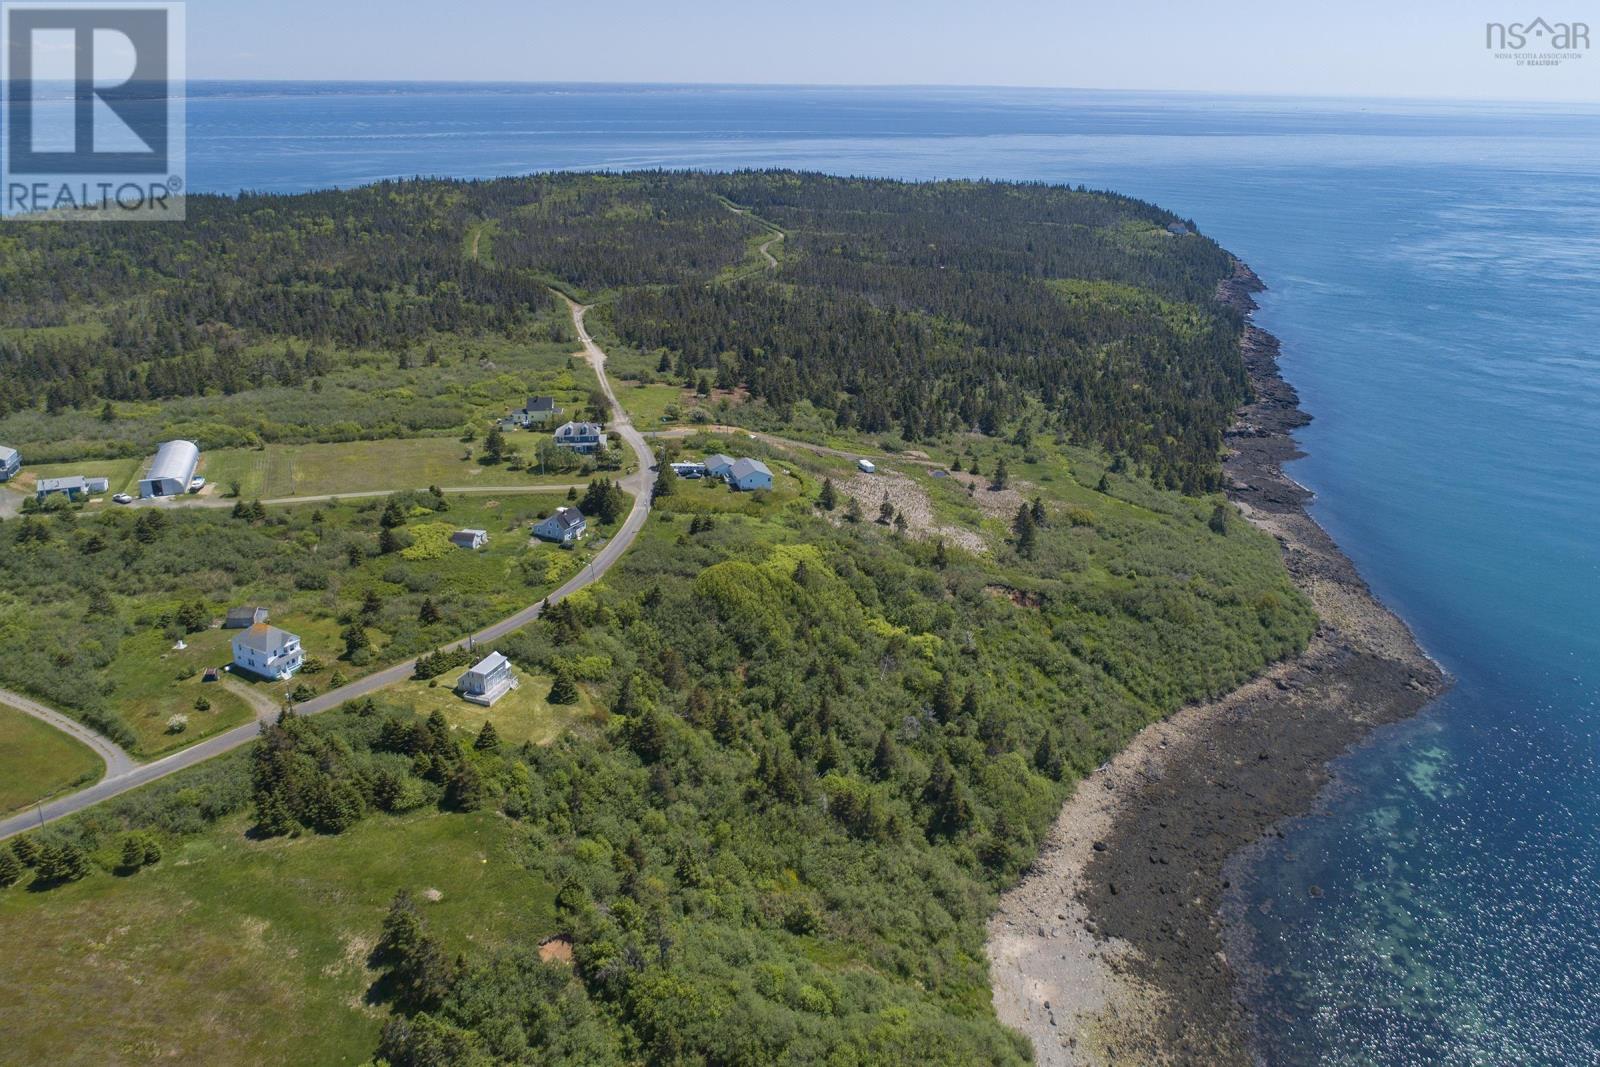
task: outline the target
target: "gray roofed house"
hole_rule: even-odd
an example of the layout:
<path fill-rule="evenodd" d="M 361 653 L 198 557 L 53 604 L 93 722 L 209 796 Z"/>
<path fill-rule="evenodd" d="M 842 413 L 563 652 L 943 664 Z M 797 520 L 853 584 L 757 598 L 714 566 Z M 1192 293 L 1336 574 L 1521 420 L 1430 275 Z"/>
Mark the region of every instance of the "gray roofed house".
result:
<path fill-rule="evenodd" d="M 725 478 L 729 470 L 735 462 L 733 458 L 721 453 L 708 456 L 703 463 L 706 471 L 710 476 Z"/>
<path fill-rule="evenodd" d="M 457 685 L 457 691 L 465 700 L 489 707 L 508 692 L 519 686 L 508 659 L 495 650 L 461 675 Z"/>
<path fill-rule="evenodd" d="M 269 617 L 269 612 L 267 608 L 262 606 L 241 606 L 230 608 L 226 613 L 223 624 L 224 629 L 241 629 L 251 627 L 258 623 L 265 623 Z"/>
<path fill-rule="evenodd" d="M 526 429 L 533 426 L 541 426 L 546 424 L 562 411 L 553 397 L 535 397 L 528 398 L 524 408 L 513 411 L 502 423 Z"/>
<path fill-rule="evenodd" d="M 244 630 L 232 642 L 234 667 L 267 679 L 286 679 L 300 669 L 305 659 L 299 636 L 259 621 Z"/>
<path fill-rule="evenodd" d="M 769 468 L 761 461 L 748 458 L 740 458 L 730 467 L 726 476 L 729 485 L 740 491 L 752 491 L 772 488 L 773 476 Z"/>
<path fill-rule="evenodd" d="M 540 539 L 563 545 L 571 545 L 586 534 L 586 518 L 577 507 L 559 507 L 553 514 L 542 520 L 534 526 L 534 534 Z"/>
<path fill-rule="evenodd" d="M 16 450 L 6 446 L 0 446 L 0 483 L 9 480 L 21 468 L 21 454 Z"/>
<path fill-rule="evenodd" d="M 569 421 L 555 431 L 555 442 L 557 446 L 585 454 L 596 452 L 604 445 L 604 428 L 600 424 L 580 421 Z"/>
<path fill-rule="evenodd" d="M 36 499 L 41 502 L 51 495 L 58 493 L 64 495 L 70 500 L 75 502 L 86 497 L 89 493 L 88 480 L 82 476 L 70 476 L 66 477 L 39 479 L 36 485 Z"/>

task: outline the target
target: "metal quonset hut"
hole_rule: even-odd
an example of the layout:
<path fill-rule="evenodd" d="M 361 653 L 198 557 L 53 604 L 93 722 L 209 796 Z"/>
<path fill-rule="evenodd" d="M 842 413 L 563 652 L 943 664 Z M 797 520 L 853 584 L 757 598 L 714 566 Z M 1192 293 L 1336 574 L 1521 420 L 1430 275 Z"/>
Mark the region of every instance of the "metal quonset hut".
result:
<path fill-rule="evenodd" d="M 184 440 L 172 440 L 161 445 L 145 476 L 140 482 L 139 491 L 142 498 L 177 496 L 186 493 L 197 466 L 200 454 L 197 444 Z"/>

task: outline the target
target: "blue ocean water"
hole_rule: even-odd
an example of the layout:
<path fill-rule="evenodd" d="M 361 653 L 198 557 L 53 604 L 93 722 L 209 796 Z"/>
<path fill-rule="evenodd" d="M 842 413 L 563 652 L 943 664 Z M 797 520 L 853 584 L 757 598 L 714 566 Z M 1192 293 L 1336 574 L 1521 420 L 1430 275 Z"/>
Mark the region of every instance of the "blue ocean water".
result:
<path fill-rule="evenodd" d="M 557 168 L 784 166 L 911 178 L 978 176 L 1084 183 L 1154 200 L 1186 217 L 1251 263 L 1270 286 L 1259 320 L 1284 340 L 1284 368 L 1317 420 L 1300 437 L 1309 454 L 1292 472 L 1318 495 L 1313 511 L 1459 683 L 1445 700 L 1342 760 L 1339 789 L 1255 864 L 1245 891 L 1258 962 L 1271 977 L 1257 1003 L 1272 1063 L 1564 1064 L 1600 1062 L 1600 782 L 1600 108 L 1047 91 L 196 83 L 190 90 L 190 188 L 289 191 L 412 175 L 490 176 Z"/>

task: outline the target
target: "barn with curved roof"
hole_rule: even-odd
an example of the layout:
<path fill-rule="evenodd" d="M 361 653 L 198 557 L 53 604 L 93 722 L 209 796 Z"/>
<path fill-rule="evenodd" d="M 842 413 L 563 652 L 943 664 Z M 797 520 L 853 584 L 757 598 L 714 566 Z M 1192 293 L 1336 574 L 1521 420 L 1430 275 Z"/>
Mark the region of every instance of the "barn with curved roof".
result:
<path fill-rule="evenodd" d="M 199 461 L 200 453 L 197 444 L 186 440 L 174 440 L 162 443 L 146 474 L 139 484 L 139 491 L 142 498 L 178 496 L 187 492 Z"/>

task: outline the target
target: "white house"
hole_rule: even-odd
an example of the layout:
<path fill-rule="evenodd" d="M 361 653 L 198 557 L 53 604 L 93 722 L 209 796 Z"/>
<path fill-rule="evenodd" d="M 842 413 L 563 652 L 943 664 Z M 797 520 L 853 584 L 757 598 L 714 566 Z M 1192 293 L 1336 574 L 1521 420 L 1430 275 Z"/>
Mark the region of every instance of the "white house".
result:
<path fill-rule="evenodd" d="M 535 426 L 546 426 L 554 417 L 563 411 L 552 397 L 530 397 L 523 408 L 511 412 L 503 423 L 526 429 Z"/>
<path fill-rule="evenodd" d="M 728 472 L 735 463 L 735 459 L 723 454 L 716 454 L 705 458 L 704 465 L 705 471 L 710 477 L 726 479 Z"/>
<path fill-rule="evenodd" d="M 456 531 L 450 538 L 451 542 L 457 546 L 465 549 L 474 550 L 484 547 L 489 541 L 489 536 L 486 530 L 469 528 Z"/>
<path fill-rule="evenodd" d="M 518 687 L 518 682 L 507 659 L 496 650 L 462 674 L 457 684 L 457 691 L 465 700 L 485 706 L 491 706 L 509 691 Z"/>
<path fill-rule="evenodd" d="M 22 464 L 21 454 L 17 450 L 4 446 L 0 446 L 0 482 L 6 482 L 19 471 Z"/>
<path fill-rule="evenodd" d="M 599 423 L 569 421 L 555 431 L 555 445 L 585 454 L 597 452 L 604 445 L 604 429 Z"/>
<path fill-rule="evenodd" d="M 184 440 L 173 440 L 162 444 L 139 486 L 139 495 L 144 498 L 179 496 L 189 491 L 200 456 L 199 448 L 195 443 Z"/>
<path fill-rule="evenodd" d="M 232 642 L 234 668 L 268 679 L 280 680 L 289 678 L 301 668 L 304 658 L 299 636 L 262 622 L 253 624 L 239 634 Z"/>
<path fill-rule="evenodd" d="M 534 533 L 539 539 L 563 545 L 573 545 L 586 534 L 586 519 L 577 507 L 557 507 L 554 513 L 534 526 Z"/>
<path fill-rule="evenodd" d="M 739 491 L 752 491 L 773 488 L 773 476 L 769 468 L 761 461 L 742 457 L 731 466 L 726 477 L 729 485 Z"/>

